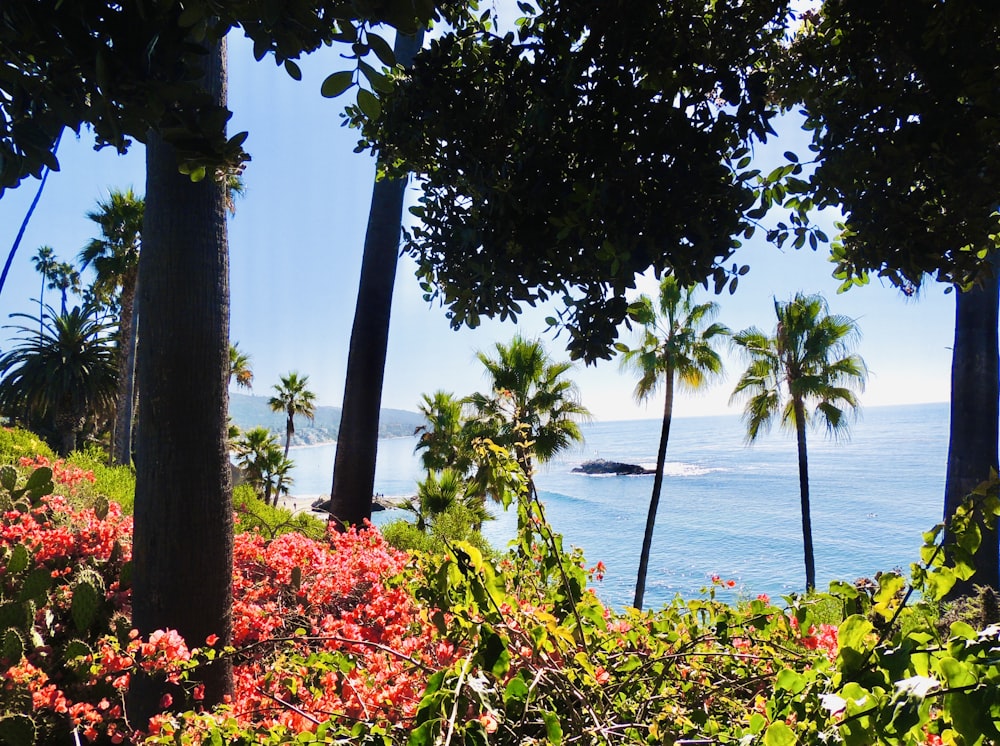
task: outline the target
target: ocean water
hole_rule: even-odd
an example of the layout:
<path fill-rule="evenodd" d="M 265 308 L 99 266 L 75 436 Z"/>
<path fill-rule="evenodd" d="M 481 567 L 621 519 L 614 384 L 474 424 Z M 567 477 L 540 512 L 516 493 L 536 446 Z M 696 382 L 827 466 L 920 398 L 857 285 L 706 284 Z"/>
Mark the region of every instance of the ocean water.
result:
<path fill-rule="evenodd" d="M 795 435 L 776 431 L 747 448 L 738 415 L 674 419 L 646 586 L 646 608 L 660 606 L 678 594 L 691 598 L 709 583 L 713 573 L 737 582 L 730 596 L 779 595 L 804 590 L 804 576 Z M 850 581 L 884 570 L 909 567 L 917 559 L 922 533 L 941 520 L 948 433 L 948 404 L 866 408 L 847 442 L 830 442 L 821 431 L 809 431 L 811 510 L 818 586 L 822 589 L 834 578 Z M 660 429 L 658 420 L 591 423 L 583 426 L 585 443 L 542 466 L 535 480 L 552 526 L 564 536 L 564 545 L 582 547 L 589 565 L 603 560 L 608 572 L 595 589 L 605 602 L 620 608 L 631 603 L 653 477 L 649 476 L 586 476 L 571 469 L 594 457 L 654 467 Z M 388 495 L 412 495 L 421 473 L 412 438 L 380 440 L 375 491 Z M 335 446 L 294 449 L 296 495 L 329 493 Z M 503 546 L 512 538 L 517 517 L 494 506 L 497 520 L 487 523 L 483 531 L 496 546 Z M 392 509 L 375 514 L 378 525 L 409 514 Z"/>

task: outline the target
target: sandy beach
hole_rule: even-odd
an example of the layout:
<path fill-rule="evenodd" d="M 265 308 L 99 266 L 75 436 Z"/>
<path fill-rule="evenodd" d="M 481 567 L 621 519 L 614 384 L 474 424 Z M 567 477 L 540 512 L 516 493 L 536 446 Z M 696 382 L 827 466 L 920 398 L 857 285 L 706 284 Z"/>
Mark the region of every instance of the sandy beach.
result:
<path fill-rule="evenodd" d="M 303 495 L 298 494 L 283 496 L 278 502 L 278 506 L 291 510 L 293 514 L 303 512 L 312 512 L 315 516 L 320 517 L 325 514 L 312 510 L 313 503 L 320 499 L 328 499 L 328 495 L 317 494 L 311 495 Z M 396 495 L 379 495 L 375 499 L 386 508 L 401 506 L 405 501 L 415 496 Z"/>

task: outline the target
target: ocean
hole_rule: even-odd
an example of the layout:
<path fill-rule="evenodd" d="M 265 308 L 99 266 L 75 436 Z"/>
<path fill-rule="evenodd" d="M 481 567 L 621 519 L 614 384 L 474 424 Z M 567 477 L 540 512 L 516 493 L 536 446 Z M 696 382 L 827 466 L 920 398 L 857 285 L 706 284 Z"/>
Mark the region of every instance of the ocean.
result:
<path fill-rule="evenodd" d="M 646 586 L 645 607 L 657 608 L 676 596 L 694 597 L 717 575 L 736 584 L 720 597 L 754 597 L 762 592 L 775 598 L 805 589 L 795 435 L 776 430 L 748 448 L 743 441 L 744 429 L 738 415 L 674 419 L 668 450 L 665 481 L 658 512 Z M 922 533 L 941 520 L 949 422 L 947 403 L 866 408 L 847 441 L 834 442 L 818 430 L 809 432 L 809 465 L 813 533 L 818 587 L 823 590 L 834 578 L 851 582 L 882 570 L 907 569 L 918 557 Z M 653 476 L 589 476 L 572 472 L 573 467 L 594 457 L 654 467 L 661 423 L 655 420 L 585 423 L 583 446 L 564 452 L 540 468 L 536 482 L 551 524 L 564 538 L 564 547 L 582 547 L 589 566 L 603 560 L 607 569 L 604 580 L 594 587 L 604 602 L 620 608 L 631 603 Z M 375 490 L 386 495 L 412 495 L 422 474 L 412 438 L 380 440 Z M 329 494 L 335 445 L 293 449 L 295 495 Z M 497 519 L 486 524 L 483 531 L 495 546 L 505 546 L 515 532 L 516 516 L 494 505 Z M 409 514 L 397 509 L 375 514 L 377 525 Z"/>

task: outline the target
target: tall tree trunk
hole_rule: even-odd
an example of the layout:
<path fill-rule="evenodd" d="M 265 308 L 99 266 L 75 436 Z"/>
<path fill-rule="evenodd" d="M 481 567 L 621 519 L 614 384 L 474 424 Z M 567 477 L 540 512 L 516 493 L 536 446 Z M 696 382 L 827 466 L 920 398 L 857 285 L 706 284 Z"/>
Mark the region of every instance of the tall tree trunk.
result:
<path fill-rule="evenodd" d="M 990 470 L 998 467 L 998 397 L 1000 366 L 998 351 L 998 294 L 1000 290 L 1000 280 L 993 276 L 981 286 L 964 293 L 956 292 L 956 315 L 951 384 L 950 435 L 944 505 L 944 519 L 949 519 L 957 508 L 979 483 L 989 478 Z M 952 592 L 955 596 L 974 593 L 974 585 L 998 586 L 998 536 L 995 528 L 989 530 L 982 526 L 982 543 L 975 559 L 975 574 L 968 581 L 959 581 Z M 991 260 L 996 273 L 1000 264 L 1000 252 L 995 252 Z"/>
<path fill-rule="evenodd" d="M 663 482 L 667 449 L 672 418 L 672 409 L 674 394 L 674 372 L 671 367 L 665 373 L 665 398 L 663 419 L 657 457 L 656 469 L 641 551 L 633 606 L 640 611 L 643 606 L 645 585 L 655 523 Z"/>
<path fill-rule="evenodd" d="M 371 516 L 380 409 L 391 312 L 393 288 L 397 265 L 406 179 L 375 182 L 366 234 L 358 295 L 350 343 L 341 419 L 338 434 L 330 507 L 330 521 L 348 525 L 359 525 Z M 422 44 L 424 32 L 420 31 L 414 36 L 397 35 L 393 52 L 398 63 L 409 66 Z"/>
<path fill-rule="evenodd" d="M 807 592 L 812 592 L 815 588 L 816 578 L 814 552 L 812 536 L 807 452 L 805 407 L 802 399 L 796 399 L 793 404 L 794 408 L 797 440 L 800 492 L 800 505 Z"/>
<path fill-rule="evenodd" d="M 131 461 L 134 376 L 137 330 L 135 322 L 135 304 L 137 277 L 137 272 L 124 279 L 120 298 L 121 312 L 119 323 L 118 380 L 112 442 L 112 465 L 128 465 Z"/>
<path fill-rule="evenodd" d="M 227 445 L 227 397 L 229 301 L 225 190 L 210 174 L 198 184 L 179 173 L 175 150 L 153 133 L 147 145 L 147 175 L 143 249 L 140 260 L 140 336 L 144 342 L 138 351 L 137 379 L 141 398 L 137 437 L 137 467 L 133 552 L 133 624 L 143 636 L 164 628 L 176 629 L 192 647 L 203 646 L 208 635 L 217 635 L 221 646 L 231 642 L 233 522 L 232 495 Z M 143 728 L 149 716 L 158 711 L 165 684 L 148 677 L 135 677 L 129 693 L 129 712 L 133 725 Z M 197 674 L 205 684 L 205 705 L 216 704 L 232 691 L 232 663 L 225 656 Z M 206 56 L 205 86 L 219 106 L 226 104 L 225 41 L 215 45 Z M 186 706 L 177 689 L 173 689 L 174 709 Z"/>

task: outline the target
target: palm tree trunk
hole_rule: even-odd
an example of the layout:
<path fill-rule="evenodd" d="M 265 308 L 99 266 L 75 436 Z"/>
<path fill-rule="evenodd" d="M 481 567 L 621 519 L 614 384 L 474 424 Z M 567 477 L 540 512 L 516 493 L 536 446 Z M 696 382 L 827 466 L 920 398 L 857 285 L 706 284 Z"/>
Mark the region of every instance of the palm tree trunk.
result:
<path fill-rule="evenodd" d="M 956 292 L 956 316 L 951 379 L 951 421 L 943 518 L 947 521 L 976 486 L 990 477 L 990 470 L 998 467 L 998 396 L 1000 365 L 998 350 L 998 296 L 1000 281 L 995 274 L 981 286 L 966 292 Z M 974 559 L 975 573 L 969 580 L 957 582 L 951 593 L 956 596 L 974 593 L 974 585 L 1000 587 L 1000 567 L 998 563 L 998 536 L 996 528 L 989 529 L 980 521 L 982 544 Z M 1000 263 L 1000 252 L 994 252 L 991 261 L 996 272 Z"/>
<path fill-rule="evenodd" d="M 44 292 L 46 281 L 46 275 L 43 271 L 40 293 L 39 306 L 39 339 L 42 339 L 44 334 Z"/>
<path fill-rule="evenodd" d="M 806 435 L 806 420 L 804 403 L 799 397 L 793 400 L 797 440 L 800 492 L 800 505 L 807 592 L 812 592 L 815 588 L 815 563 L 812 537 Z"/>
<path fill-rule="evenodd" d="M 227 444 L 227 399 L 229 294 L 225 191 L 211 174 L 197 184 L 179 172 L 175 149 L 153 132 L 147 142 L 147 174 L 143 248 L 140 259 L 140 338 L 137 373 L 141 401 L 137 435 L 137 466 L 133 551 L 133 624 L 143 636 L 165 627 L 177 630 L 192 647 L 203 645 L 207 636 L 217 635 L 222 646 L 231 642 L 233 522 L 232 495 Z M 144 728 L 148 718 L 157 711 L 166 685 L 149 677 L 135 676 L 129 692 L 129 713 L 133 726 Z M 232 692 L 232 662 L 227 655 L 198 673 L 205 685 L 205 705 L 217 703 Z M 225 41 L 206 50 L 204 84 L 217 106 L 225 106 Z M 174 708 L 185 708 L 184 697 L 173 688 Z"/>
<path fill-rule="evenodd" d="M 127 278 L 123 281 L 120 300 L 121 312 L 119 323 L 118 382 L 112 442 L 112 465 L 128 465 L 131 461 L 131 456 L 134 378 L 136 343 L 137 336 L 134 312 L 137 276 Z"/>
<path fill-rule="evenodd" d="M 397 265 L 406 179 L 384 180 L 375 182 L 365 240 L 361 275 L 349 349 L 341 421 L 339 426 L 330 505 L 330 520 L 343 525 L 359 525 L 371 517 L 380 410 L 390 321 L 393 289 Z M 394 51 L 397 61 L 406 67 L 411 64 L 423 41 L 423 30 L 413 36 L 397 34 Z"/>
<path fill-rule="evenodd" d="M 641 551 L 633 607 L 642 611 L 645 586 L 654 528 L 663 482 L 666 455 L 672 418 L 672 409 L 674 394 L 674 370 L 668 367 L 665 373 L 665 398 L 663 419 L 652 491 Z"/>

